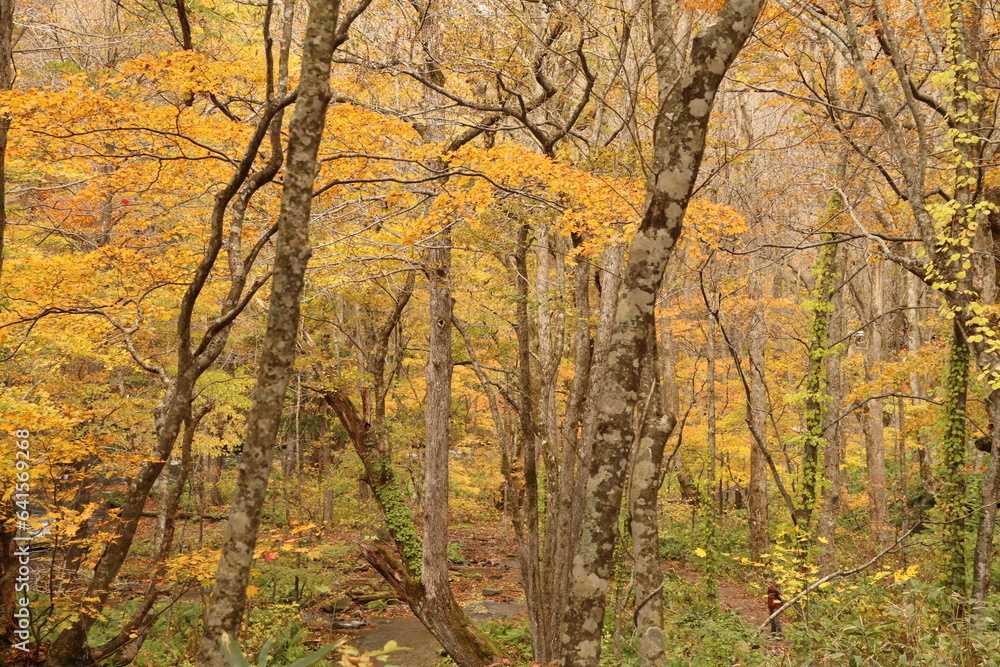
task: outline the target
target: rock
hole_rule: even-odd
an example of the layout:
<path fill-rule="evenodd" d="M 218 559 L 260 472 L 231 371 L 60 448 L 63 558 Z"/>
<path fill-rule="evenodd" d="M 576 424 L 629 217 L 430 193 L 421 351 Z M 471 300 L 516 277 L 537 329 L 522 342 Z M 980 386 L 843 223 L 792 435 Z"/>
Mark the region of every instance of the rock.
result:
<path fill-rule="evenodd" d="M 335 629 L 354 630 L 363 628 L 367 626 L 367 623 L 363 620 L 350 620 L 334 619 L 331 626 Z"/>
<path fill-rule="evenodd" d="M 322 607 L 323 611 L 330 613 L 340 613 L 351 609 L 354 603 L 350 597 L 346 596 L 340 596 L 340 597 L 332 601 L 325 603 Z"/>
<path fill-rule="evenodd" d="M 484 596 L 491 597 L 500 595 L 503 591 L 499 589 L 491 588 L 485 588 L 481 591 Z"/>

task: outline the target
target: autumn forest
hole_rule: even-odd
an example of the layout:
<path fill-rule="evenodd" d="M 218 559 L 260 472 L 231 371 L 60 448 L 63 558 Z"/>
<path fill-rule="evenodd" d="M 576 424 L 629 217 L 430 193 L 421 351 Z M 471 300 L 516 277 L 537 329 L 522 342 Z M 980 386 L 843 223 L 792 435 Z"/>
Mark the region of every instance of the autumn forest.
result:
<path fill-rule="evenodd" d="M 395 665 L 401 667 L 1000 665 L 1000 566 L 995 535 L 1000 474 L 1000 242 L 1000 3 L 951 0 L 0 0 L 0 666 L 202 667 Z"/>

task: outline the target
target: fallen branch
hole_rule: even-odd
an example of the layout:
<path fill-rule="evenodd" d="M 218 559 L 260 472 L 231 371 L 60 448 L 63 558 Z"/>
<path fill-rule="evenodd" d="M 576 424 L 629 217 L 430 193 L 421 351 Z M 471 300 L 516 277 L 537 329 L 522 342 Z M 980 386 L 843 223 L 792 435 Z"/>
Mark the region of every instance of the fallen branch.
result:
<path fill-rule="evenodd" d="M 921 524 L 917 523 L 903 534 L 891 545 L 880 552 L 867 562 L 857 567 L 846 570 L 839 570 L 827 575 L 812 583 L 785 602 L 768 617 L 757 629 L 758 633 L 763 632 L 769 625 L 773 619 L 777 617 L 786 609 L 824 584 L 837 579 L 847 578 L 863 571 L 876 563 L 887 554 L 896 550 L 904 540 L 910 536 Z"/>

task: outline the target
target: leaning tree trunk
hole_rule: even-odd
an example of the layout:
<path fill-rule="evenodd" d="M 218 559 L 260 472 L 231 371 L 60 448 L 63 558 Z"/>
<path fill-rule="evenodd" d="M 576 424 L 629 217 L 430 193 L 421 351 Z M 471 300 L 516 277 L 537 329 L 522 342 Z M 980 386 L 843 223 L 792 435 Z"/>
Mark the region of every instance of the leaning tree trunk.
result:
<path fill-rule="evenodd" d="M 310 256 L 309 223 L 318 150 L 325 122 L 326 109 L 331 95 L 329 86 L 330 64 L 338 36 L 339 0 L 313 0 L 307 24 L 297 102 L 289 130 L 287 166 L 285 173 L 268 318 L 253 404 L 248 419 L 248 428 L 241 456 L 239 473 L 226 534 L 211 598 L 205 613 L 205 631 L 198 657 L 198 664 L 207 667 L 224 664 L 220 641 L 223 631 L 235 638 L 238 634 L 246 600 L 246 593 L 283 402 L 296 350 L 301 294 L 307 264 Z"/>
<path fill-rule="evenodd" d="M 458 604 L 449 587 L 431 597 L 421 580 L 424 563 L 423 550 L 403 486 L 397 475 L 390 455 L 380 447 L 374 425 L 360 415 L 349 398 L 337 389 L 322 389 L 325 400 L 333 408 L 350 437 L 365 470 L 364 480 L 371 488 L 377 504 L 385 520 L 388 532 L 398 557 L 392 555 L 384 545 L 378 542 L 363 545 L 364 557 L 410 606 L 415 615 L 423 623 L 460 667 L 482 667 L 496 662 L 501 654 L 499 648 L 468 617 Z"/>
<path fill-rule="evenodd" d="M 561 665 L 598 665 L 600 658 L 604 614 L 625 475 L 634 438 L 632 416 L 639 397 L 640 366 L 654 343 L 654 303 L 666 266 L 681 231 L 683 218 L 700 166 L 710 112 L 723 76 L 750 34 L 763 0 L 730 0 L 719 10 L 718 21 L 693 39 L 691 57 L 679 81 L 663 76 L 658 79 L 658 112 L 654 130 L 654 152 L 647 190 L 647 202 L 640 226 L 629 245 L 629 256 L 618 306 L 604 388 L 599 398 L 597 433 L 589 472 L 583 526 L 577 547 L 570 597 L 563 619 Z M 669 26 L 667 4 L 653 0 L 653 29 L 658 73 L 673 69 L 672 53 L 668 53 Z"/>

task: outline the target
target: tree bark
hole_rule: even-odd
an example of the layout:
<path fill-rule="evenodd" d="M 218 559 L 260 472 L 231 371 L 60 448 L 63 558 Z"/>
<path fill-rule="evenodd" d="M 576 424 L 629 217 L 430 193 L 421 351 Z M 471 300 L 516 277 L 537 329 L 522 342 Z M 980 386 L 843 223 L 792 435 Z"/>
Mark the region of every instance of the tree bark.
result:
<path fill-rule="evenodd" d="M 646 399 L 650 414 L 643 419 L 644 425 L 635 446 L 629 483 L 628 511 L 633 553 L 633 572 L 636 606 L 634 613 L 637 638 L 637 650 L 640 667 L 663 665 L 665 658 L 665 638 L 663 628 L 663 596 L 664 578 L 660 559 L 657 502 L 661 483 L 665 444 L 676 422 L 675 415 L 661 413 L 656 378 L 656 343 L 652 342 L 648 345 L 652 358 L 645 361 L 652 380 Z"/>
<path fill-rule="evenodd" d="M 885 463 L 884 422 L 883 400 L 877 398 L 866 401 L 863 416 L 863 427 L 865 439 L 868 483 L 867 488 L 869 507 L 870 529 L 877 550 L 883 548 L 889 538 L 888 521 L 887 477 Z M 865 297 L 865 305 L 863 309 L 869 320 L 876 320 L 868 327 L 865 352 L 865 382 L 873 382 L 877 376 L 878 366 L 882 359 L 884 343 L 883 325 L 880 320 L 884 309 L 884 268 L 881 262 L 869 266 L 871 290 Z"/>
<path fill-rule="evenodd" d="M 964 471 L 966 463 L 966 404 L 969 369 L 969 351 L 958 323 L 954 322 L 944 380 L 945 398 L 945 424 L 939 442 L 941 464 L 937 507 L 940 508 L 943 525 L 943 553 L 946 563 L 946 582 L 950 589 L 964 597 L 966 592 L 965 516 L 967 512 L 966 501 L 966 483 Z"/>
<path fill-rule="evenodd" d="M 633 443 L 632 415 L 639 397 L 640 366 L 654 340 L 654 300 L 678 235 L 704 150 L 706 130 L 715 95 L 725 73 L 749 35 L 762 4 L 759 0 L 731 0 L 720 9 L 718 21 L 694 38 L 690 61 L 679 81 L 658 79 L 658 112 L 654 130 L 654 152 L 647 192 L 647 202 L 640 226 L 629 245 L 629 256 L 617 312 L 605 383 L 598 402 L 597 433 L 589 472 L 583 526 L 577 548 L 570 597 L 563 619 L 561 665 L 597 665 L 600 659 L 604 613 L 626 468 Z M 657 0 L 653 5 L 653 37 L 659 73 L 664 69 L 663 60 L 674 55 L 666 50 L 671 28 L 664 15 L 668 7 Z"/>
<path fill-rule="evenodd" d="M 843 434 L 839 420 L 835 422 L 828 409 L 824 414 L 823 484 L 822 503 L 817 521 L 818 565 L 820 577 L 836 571 L 836 530 L 841 510 L 841 494 L 843 485 L 840 471 Z M 842 402 L 845 391 L 841 366 L 841 352 L 830 348 L 826 360 L 826 394 L 834 406 Z M 828 337 L 828 346 L 843 338 L 843 289 L 836 289 L 831 300 L 832 309 Z"/>
<path fill-rule="evenodd" d="M 10 90 L 13 86 L 15 72 L 13 65 L 13 38 L 14 0 L 0 0 L 0 91 Z M 6 168 L 6 152 L 10 122 L 10 117 L 3 113 L 0 117 L 0 278 L 3 274 L 3 260 L 5 245 L 5 235 L 7 223 L 5 200 Z"/>
<path fill-rule="evenodd" d="M 747 494 L 750 552 L 751 559 L 756 562 L 763 562 L 764 556 L 770 549 L 769 519 L 767 490 L 768 470 L 764 451 L 766 447 L 768 408 L 766 392 L 765 352 L 766 331 L 762 309 L 754 309 L 747 334 L 749 365 L 749 392 L 747 403 L 747 420 L 752 426 L 753 431 L 758 434 L 762 442 L 752 442 L 750 454 L 750 475 Z M 762 283 L 759 271 L 754 271 L 749 278 L 748 298 L 759 301 L 762 297 Z"/>
<path fill-rule="evenodd" d="M 424 515 L 421 581 L 424 591 L 423 601 L 431 608 L 440 607 L 453 597 L 450 588 L 447 565 L 448 524 L 449 422 L 451 411 L 452 376 L 453 366 L 451 339 L 453 301 L 450 291 L 451 235 L 447 224 L 429 243 L 427 272 L 429 279 L 429 325 L 430 329 L 428 359 L 425 372 L 426 384 L 424 475 Z"/>
<path fill-rule="evenodd" d="M 973 557 L 973 588 L 972 592 L 973 614 L 981 618 L 986 612 L 986 600 L 989 592 L 998 499 L 1000 501 L 1000 428 L 995 427 L 991 434 L 992 451 L 983 481 L 981 496 L 982 509 L 979 518 L 977 536 Z M 987 399 L 987 409 L 992 424 L 1000 424 L 1000 391 L 994 389 Z"/>
<path fill-rule="evenodd" d="M 237 638 L 246 600 L 246 592 L 282 407 L 296 349 L 301 295 L 306 268 L 311 252 L 309 230 L 313 185 L 316 173 L 316 158 L 325 122 L 326 109 L 330 98 L 329 80 L 331 59 L 338 37 L 339 0 L 315 0 L 311 3 L 305 37 L 298 97 L 289 130 L 287 166 L 285 172 L 268 318 L 253 404 L 251 408 L 229 522 L 211 598 L 205 613 L 205 630 L 197 662 L 204 667 L 212 667 L 223 663 L 220 641 L 223 632 Z"/>

